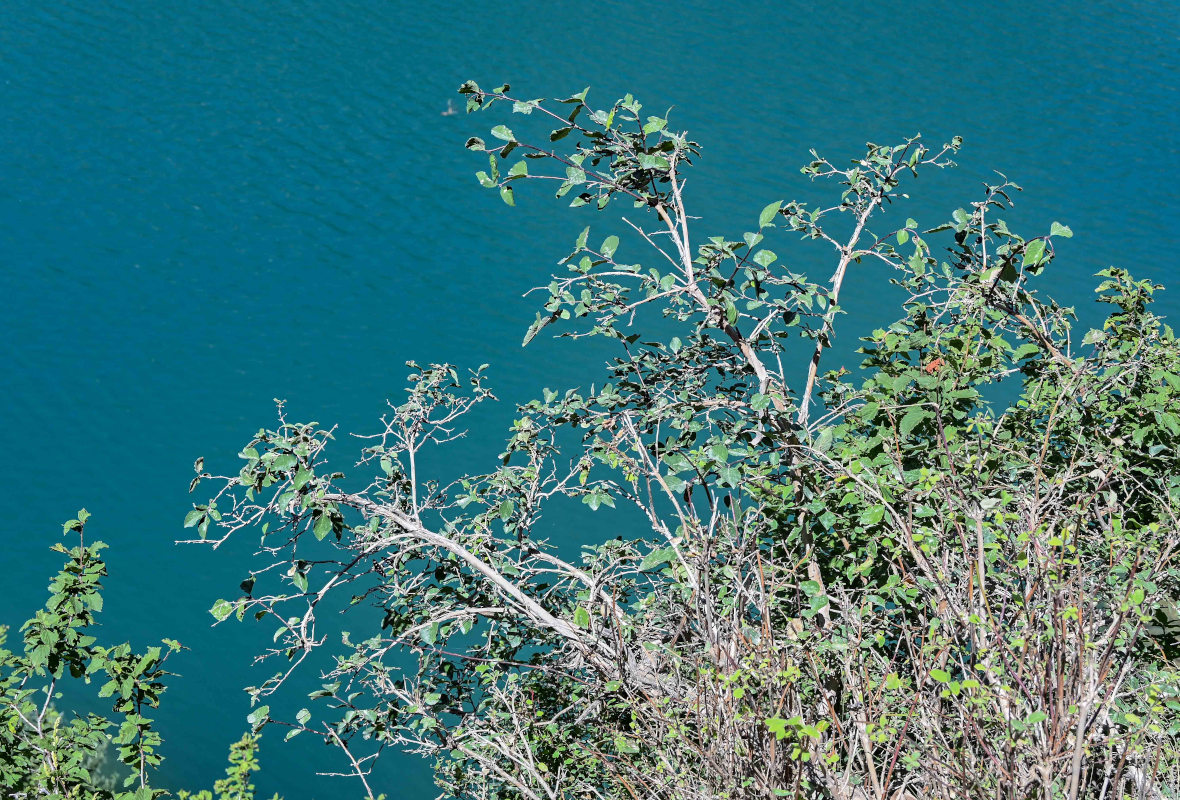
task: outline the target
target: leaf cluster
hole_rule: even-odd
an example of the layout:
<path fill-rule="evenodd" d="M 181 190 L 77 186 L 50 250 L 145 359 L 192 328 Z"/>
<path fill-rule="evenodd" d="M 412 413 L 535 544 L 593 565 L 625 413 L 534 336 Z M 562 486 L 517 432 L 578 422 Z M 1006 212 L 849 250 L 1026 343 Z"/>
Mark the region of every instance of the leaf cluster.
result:
<path fill-rule="evenodd" d="M 162 738 L 148 715 L 159 706 L 168 674 L 163 665 L 183 647 L 171 638 L 140 652 L 126 642 L 110 646 L 101 644 L 96 635 L 97 615 L 103 610 L 102 581 L 108 573 L 101 553 L 107 546 L 101 541 L 86 542 L 85 528 L 90 516 L 84 508 L 63 526 L 62 539 L 50 548 L 65 557 L 65 565 L 50 582 L 47 604 L 21 626 L 22 642 L 18 650 L 6 649 L 7 630 L 0 626 L 0 786 L 10 798 L 84 798 L 88 800 L 149 800 L 169 794 L 152 782 L 161 761 Z M 229 777 L 215 786 L 220 800 L 253 800 L 253 786 L 248 784 L 250 772 L 257 769 L 257 739 L 247 736 L 231 750 Z M 112 715 L 67 713 L 58 709 L 66 680 L 85 686 L 98 683 L 96 697 L 110 701 Z M 108 750 L 113 747 L 118 760 L 113 771 L 108 763 Z M 212 799 L 207 792 L 192 797 Z"/>

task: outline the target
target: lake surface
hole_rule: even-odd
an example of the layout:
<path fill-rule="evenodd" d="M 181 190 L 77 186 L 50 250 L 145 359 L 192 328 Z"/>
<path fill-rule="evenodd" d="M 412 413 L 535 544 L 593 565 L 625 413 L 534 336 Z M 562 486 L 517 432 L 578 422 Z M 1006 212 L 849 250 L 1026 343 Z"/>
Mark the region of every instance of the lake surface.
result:
<path fill-rule="evenodd" d="M 589 84 L 599 106 L 628 90 L 705 146 L 689 187 L 699 233 L 740 235 L 770 200 L 819 195 L 797 172 L 812 146 L 836 158 L 857 156 L 863 144 L 921 132 L 936 142 L 963 135 L 960 169 L 921 178 L 904 213 L 931 227 L 968 202 L 997 169 L 1026 187 L 1009 221 L 1032 237 L 1059 219 L 1074 231 L 1045 284 L 1093 323 L 1092 273 L 1112 263 L 1175 286 L 1159 302 L 1175 320 L 1180 304 L 1176 259 L 1179 12 L 1175 2 L 916 3 L 512 3 L 485 7 L 366 0 L 242 2 L 7 0 L 0 22 L 0 289 L 6 324 L 0 343 L 0 483 L 6 487 L 0 534 L 5 583 L 0 622 L 19 623 L 41 603 L 57 560 L 47 551 L 62 523 L 84 505 L 94 514 L 89 533 L 111 544 L 105 636 L 145 644 L 168 635 L 187 645 L 158 719 L 166 740 L 166 779 L 172 787 L 206 787 L 223 774 L 226 748 L 245 729 L 246 699 L 236 688 L 271 674 L 251 671 L 247 651 L 267 641 L 265 630 L 250 625 L 210 628 L 206 609 L 245 577 L 248 542 L 231 555 L 178 545 L 195 456 L 236 469 L 235 454 L 254 431 L 274 420 L 273 398 L 287 398 L 291 415 L 367 433 L 402 382 L 405 360 L 488 363 L 502 403 L 481 413 L 457 460 L 478 470 L 502 440 L 514 406 L 548 387 L 591 382 L 609 350 L 539 340 L 522 354 L 518 343 L 536 307 L 521 294 L 546 278 L 592 213 L 566 211 L 544 192 L 524 186 L 511 210 L 473 180 L 482 160 L 461 145 L 505 118 L 441 114 L 461 81 L 510 82 L 526 96 L 564 96 Z M 295 798 L 360 796 L 361 786 L 309 777 L 312 769 L 339 769 L 330 752 L 303 737 L 285 746 L 273 731 L 265 736 L 258 792 Z M 374 785 L 394 800 L 434 797 L 426 765 L 391 754 Z M 866 273 L 845 284 L 845 347 L 879 315 L 880 276 Z M 827 275 L 825 255 L 817 249 L 793 269 Z M 578 521 L 590 536 L 605 517 Z"/>

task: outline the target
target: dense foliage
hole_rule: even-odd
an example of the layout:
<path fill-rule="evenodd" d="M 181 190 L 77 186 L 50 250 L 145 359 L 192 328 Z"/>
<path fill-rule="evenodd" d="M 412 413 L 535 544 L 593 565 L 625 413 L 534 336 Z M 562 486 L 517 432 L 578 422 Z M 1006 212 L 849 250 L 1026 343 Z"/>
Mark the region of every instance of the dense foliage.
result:
<path fill-rule="evenodd" d="M 56 542 L 52 549 L 66 556 L 67 563 L 50 584 L 50 597 L 45 607 L 23 625 L 23 654 L 0 648 L 0 782 L 13 797 L 80 797 L 84 787 L 107 784 L 101 795 L 142 799 L 154 796 L 148 784 L 149 770 L 159 764 L 159 737 L 146 714 L 157 706 L 163 690 L 164 662 L 180 645 L 172 640 L 138 654 L 126 642 L 110 647 L 100 645 L 91 631 L 102 608 L 101 581 L 107 570 L 100 554 L 106 544 L 85 542 L 84 529 L 89 515 L 84 510 L 63 526 L 63 537 L 76 536 L 76 547 Z M 120 761 L 131 771 L 118 791 L 90 771 L 104 758 L 112 721 L 93 713 L 68 719 L 52 706 L 62 680 L 73 679 L 89 684 L 96 677 L 103 680 L 98 697 L 113 698 L 113 711 L 122 717 L 113 739 Z M 0 645 L 6 631 L 0 630 Z"/>
<path fill-rule="evenodd" d="M 166 638 L 161 646 L 137 652 L 126 642 L 111 646 L 100 645 L 94 633 L 103 604 L 101 580 L 108 574 L 100 552 L 107 547 L 102 541 L 86 542 L 85 527 L 90 515 L 84 510 L 63 526 L 63 540 L 77 539 L 74 547 L 58 542 L 51 549 L 67 557 L 64 567 L 51 582 L 48 603 L 22 626 L 23 653 L 5 649 L 7 630 L 0 625 L 0 784 L 4 797 L 15 800 L 83 798 L 90 800 L 151 800 L 167 793 L 151 784 L 162 758 L 159 749 L 163 741 L 147 714 L 159 706 L 167 673 L 162 667 L 169 657 L 181 649 L 180 643 Z M 250 774 L 258 769 L 258 737 L 248 733 L 231 747 L 228 777 L 215 783 L 217 800 L 254 800 Z M 115 720 L 93 712 L 84 715 L 64 713 L 56 708 L 66 680 L 89 686 L 95 680 L 102 682 L 96 697 L 110 699 Z M 116 747 L 118 766 L 109 765 L 108 749 Z M 213 800 L 214 795 L 206 791 L 191 796 L 196 800 Z M 181 791 L 181 800 L 191 795 Z"/>

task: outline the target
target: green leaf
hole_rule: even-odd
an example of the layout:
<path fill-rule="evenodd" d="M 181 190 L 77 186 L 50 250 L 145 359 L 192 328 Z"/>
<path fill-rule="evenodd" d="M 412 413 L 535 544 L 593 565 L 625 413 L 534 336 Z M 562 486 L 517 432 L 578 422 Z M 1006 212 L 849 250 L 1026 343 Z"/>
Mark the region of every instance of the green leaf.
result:
<path fill-rule="evenodd" d="M 834 427 L 827 427 L 822 430 L 816 438 L 812 446 L 817 452 L 823 453 L 828 451 L 833 443 L 834 431 Z"/>
<path fill-rule="evenodd" d="M 184 522 L 184 528 L 188 528 L 196 526 L 205 516 L 206 512 L 201 509 L 195 509 L 187 513 Z"/>
<path fill-rule="evenodd" d="M 619 237 L 612 235 L 606 238 L 602 244 L 600 250 L 601 253 L 604 258 L 612 258 L 619 244 Z"/>
<path fill-rule="evenodd" d="M 527 164 L 523 159 L 514 164 L 507 174 L 508 177 L 515 178 L 524 177 L 528 175 Z"/>
<path fill-rule="evenodd" d="M 576 241 L 576 245 L 575 246 L 577 250 L 581 250 L 585 248 L 590 230 L 590 226 L 586 226 L 579 235 Z"/>
<path fill-rule="evenodd" d="M 580 606 L 576 608 L 574 615 L 574 621 L 577 626 L 586 630 L 590 628 L 591 618 L 589 612 L 584 608 Z"/>
<path fill-rule="evenodd" d="M 769 730 L 774 734 L 777 740 L 781 740 L 788 735 L 787 726 L 788 728 L 788 721 L 781 718 L 774 717 L 765 719 L 764 722 Z"/>
<path fill-rule="evenodd" d="M 639 164 L 642 169 L 655 170 L 666 170 L 670 168 L 670 163 L 664 156 L 641 153 L 639 156 Z"/>
<path fill-rule="evenodd" d="M 234 607 L 232 603 L 223 599 L 220 599 L 215 602 L 210 610 L 211 615 L 219 622 L 223 621 L 232 614 Z"/>
<path fill-rule="evenodd" d="M 247 717 L 247 722 L 253 726 L 255 731 L 261 728 L 269 719 L 269 706 L 263 705 L 251 712 Z"/>
<path fill-rule="evenodd" d="M 934 681 L 941 683 L 947 683 L 950 679 L 949 673 L 940 669 L 932 669 L 929 674 Z"/>
<path fill-rule="evenodd" d="M 660 566 L 663 564 L 672 562 L 676 556 L 674 548 L 669 547 L 652 551 L 641 561 L 640 568 L 641 571 L 648 571 Z"/>
<path fill-rule="evenodd" d="M 904 245 L 909 241 L 910 235 L 908 230 L 903 229 L 898 231 L 896 236 L 897 240 L 899 246 Z"/>
<path fill-rule="evenodd" d="M 508 206 L 515 206 L 513 190 L 511 186 L 507 184 L 500 186 L 500 195 L 502 199 Z"/>
<path fill-rule="evenodd" d="M 276 457 L 272 464 L 273 471 L 283 472 L 288 470 L 297 465 L 298 461 L 295 455 L 289 453 L 285 453 Z"/>
<path fill-rule="evenodd" d="M 1045 250 L 1045 241 L 1042 239 L 1037 239 L 1028 243 L 1025 249 L 1021 266 L 1026 267 L 1040 263 Z"/>
<path fill-rule="evenodd" d="M 903 416 L 899 424 L 899 433 L 904 437 L 908 437 L 916 426 L 922 422 L 923 420 L 932 416 L 932 412 L 919 406 L 914 406 Z"/>
<path fill-rule="evenodd" d="M 1073 234 L 1072 230 L 1067 226 L 1063 225 L 1055 221 L 1051 225 L 1050 236 L 1066 238 L 1071 238 Z"/>
<path fill-rule="evenodd" d="M 537 312 L 535 321 L 531 324 L 522 341 L 522 347 L 527 347 L 528 345 L 544 327 L 553 321 L 553 316 L 547 316 L 543 317 Z"/>
<path fill-rule="evenodd" d="M 500 519 L 505 522 L 510 519 L 515 509 L 514 501 L 508 500 L 503 500 L 498 509 L 498 514 Z"/>
<path fill-rule="evenodd" d="M 498 125 L 491 130 L 491 134 L 498 139 L 509 142 L 515 142 L 515 137 L 512 131 L 507 127 L 503 125 Z"/>
<path fill-rule="evenodd" d="M 558 101 L 565 104 L 574 103 L 580 104 L 584 102 L 585 98 L 589 90 L 589 86 L 580 92 Z"/>
<path fill-rule="evenodd" d="M 663 129 L 667 123 L 666 119 L 655 117 L 649 117 L 647 122 L 642 128 L 644 135 L 649 135 Z"/>
<path fill-rule="evenodd" d="M 885 506 L 879 504 L 871 507 L 862 512 L 858 521 L 864 525 L 875 525 L 881 522 L 884 517 L 886 510 Z"/>
<path fill-rule="evenodd" d="M 670 473 L 664 477 L 664 481 L 670 492 L 678 493 L 683 491 L 687 484 L 684 480 L 675 475 Z"/>
<path fill-rule="evenodd" d="M 621 735 L 616 735 L 615 740 L 615 745 L 618 752 L 622 754 L 636 754 L 640 752 L 639 748 L 632 742 Z"/>
<path fill-rule="evenodd" d="M 323 540 L 333 529 L 332 519 L 328 513 L 321 513 L 315 521 L 313 528 L 313 534 L 317 540 Z"/>
<path fill-rule="evenodd" d="M 613 498 L 602 489 L 596 489 L 582 496 L 582 502 L 588 506 L 593 511 L 597 511 L 601 505 L 614 506 Z"/>
<path fill-rule="evenodd" d="M 312 476 L 311 470 L 301 467 L 292 480 L 292 488 L 298 491 L 308 484 Z"/>
<path fill-rule="evenodd" d="M 777 259 L 777 255 L 772 251 L 768 249 L 761 249 L 754 255 L 753 260 L 759 265 L 763 267 L 767 267 Z"/>
<path fill-rule="evenodd" d="M 1040 346 L 1034 343 L 1026 343 L 1015 350 L 1011 356 L 1012 361 L 1017 361 L 1040 352 Z"/>
<path fill-rule="evenodd" d="M 759 229 L 771 224 L 781 208 L 782 202 L 779 200 L 767 205 L 760 213 L 759 218 Z"/>
<path fill-rule="evenodd" d="M 814 580 L 807 580 L 800 583 L 800 589 L 806 597 L 812 597 L 818 596 L 822 594 L 822 587 L 820 583 Z"/>

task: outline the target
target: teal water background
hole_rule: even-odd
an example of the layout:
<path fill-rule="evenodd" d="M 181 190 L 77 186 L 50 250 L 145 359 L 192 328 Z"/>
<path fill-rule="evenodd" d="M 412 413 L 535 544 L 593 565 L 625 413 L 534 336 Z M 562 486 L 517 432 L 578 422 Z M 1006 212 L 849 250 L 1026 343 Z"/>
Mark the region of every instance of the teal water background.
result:
<path fill-rule="evenodd" d="M 1044 284 L 1093 323 L 1092 273 L 1114 263 L 1165 283 L 1176 283 L 1179 7 L 1173 2 L 824 3 L 782 2 L 415 4 L 369 0 L 241 2 L 6 0 L 0 18 L 0 291 L 5 317 L 0 346 L 0 482 L 5 488 L 0 527 L 0 623 L 19 623 L 41 603 L 57 559 L 47 551 L 63 521 L 84 505 L 94 514 L 89 533 L 111 544 L 105 636 L 145 643 L 170 635 L 187 645 L 159 717 L 169 756 L 164 775 L 173 787 L 207 786 L 222 773 L 226 746 L 242 732 L 248 702 L 237 688 L 271 673 L 251 670 L 247 650 L 267 643 L 265 630 L 249 625 L 209 627 L 208 606 L 244 578 L 249 542 L 228 554 L 178 545 L 194 457 L 236 470 L 234 455 L 255 430 L 274 421 L 273 397 L 287 398 L 291 415 L 367 433 L 401 384 L 406 358 L 488 364 L 502 402 L 481 412 L 456 461 L 477 468 L 497 451 L 514 406 L 548 387 L 590 382 L 609 350 L 541 340 L 522 353 L 519 340 L 536 306 L 521 293 L 543 281 L 593 212 L 567 212 L 541 189 L 519 191 L 515 210 L 479 188 L 472 175 L 483 164 L 461 144 L 505 118 L 440 114 L 462 79 L 511 83 L 526 96 L 562 96 L 590 84 L 598 105 L 630 90 L 653 111 L 675 106 L 672 122 L 705 146 L 689 190 L 699 232 L 735 237 L 774 199 L 822 196 L 797 173 L 812 146 L 833 157 L 853 157 L 864 144 L 921 132 L 937 141 L 964 136 L 959 169 L 925 177 L 911 188 L 917 200 L 897 212 L 931 226 L 974 198 L 979 185 L 999 169 L 1026 188 L 1009 220 L 1032 237 L 1058 219 L 1075 230 Z M 285 746 L 273 732 L 265 738 L 259 791 L 295 798 L 359 796 L 361 787 L 308 777 L 314 768 L 339 769 L 330 751 L 302 737 Z M 878 322 L 881 274 L 867 271 L 846 283 L 844 347 L 852 347 L 852 331 Z M 374 786 L 394 800 L 435 796 L 424 764 L 391 755 Z M 819 276 L 831 268 L 818 248 L 791 267 Z M 1180 310 L 1180 285 L 1159 298 L 1165 313 Z M 602 517 L 574 523 L 584 535 L 610 520 Z"/>

